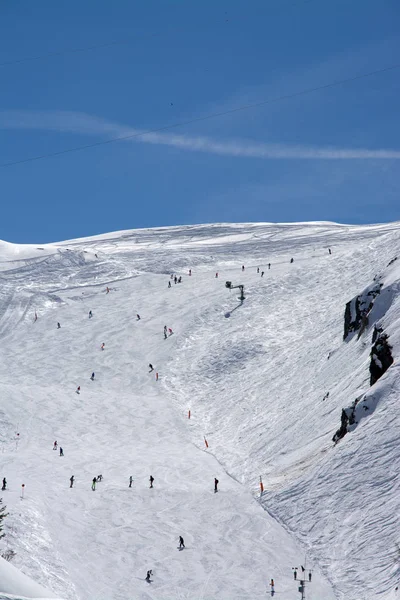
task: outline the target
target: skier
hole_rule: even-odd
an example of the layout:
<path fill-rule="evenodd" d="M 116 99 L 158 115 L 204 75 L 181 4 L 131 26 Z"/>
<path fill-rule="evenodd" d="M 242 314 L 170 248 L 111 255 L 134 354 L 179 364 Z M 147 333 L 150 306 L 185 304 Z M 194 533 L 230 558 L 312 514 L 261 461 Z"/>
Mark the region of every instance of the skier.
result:
<path fill-rule="evenodd" d="M 245 267 L 246 266 L 242 265 L 242 272 L 245 271 Z"/>
<path fill-rule="evenodd" d="M 102 474 L 101 474 L 97 476 L 97 482 L 101 482 L 103 478 Z"/>
<path fill-rule="evenodd" d="M 294 261 L 293 257 L 292 259 L 291 257 L 290 263 L 293 263 Z"/>
<path fill-rule="evenodd" d="M 106 293 L 108 294 L 110 290 L 108 286 L 106 288 Z"/>
<path fill-rule="evenodd" d="M 169 337 L 170 336 L 174 333 L 173 332 L 171 328 L 170 328 L 168 328 Z"/>
<path fill-rule="evenodd" d="M 261 277 L 265 276 L 264 275 L 264 271 L 261 272 Z"/>
<path fill-rule="evenodd" d="M 271 263 L 268 263 L 268 269 L 270 269 L 271 265 Z"/>
<path fill-rule="evenodd" d="M 38 318 L 37 313 L 35 310 L 34 318 L 34 322 L 36 322 Z"/>
<path fill-rule="evenodd" d="M 185 547 L 184 540 L 182 536 L 179 536 L 179 550 L 184 549 Z"/>
<path fill-rule="evenodd" d="M 181 283 L 182 282 L 182 278 L 181 275 L 178 279 L 178 283 Z"/>
<path fill-rule="evenodd" d="M 137 316 L 137 321 L 141 320 L 141 318 L 139 314 L 135 315 Z"/>
<path fill-rule="evenodd" d="M 218 278 L 218 272 L 216 272 L 215 277 L 216 278 Z"/>
<path fill-rule="evenodd" d="M 176 276 L 174 276 L 174 284 L 176 284 L 178 280 Z"/>
<path fill-rule="evenodd" d="M 89 312 L 89 319 L 92 318 L 93 315 L 91 309 Z"/>
<path fill-rule="evenodd" d="M 58 445 L 56 440 L 53 445 L 53 450 L 57 450 L 57 445 Z"/>
<path fill-rule="evenodd" d="M 93 381 L 95 377 L 95 373 L 93 371 L 92 374 L 90 378 L 92 381 Z"/>
<path fill-rule="evenodd" d="M 189 270 L 189 276 L 193 275 L 192 274 L 192 272 L 190 268 Z"/>
<path fill-rule="evenodd" d="M 78 386 L 76 392 L 78 394 L 80 394 L 80 388 L 81 390 L 80 386 Z"/>
<path fill-rule="evenodd" d="M 105 346 L 105 343 L 102 343 L 101 346 L 101 350 L 104 350 Z"/>
<path fill-rule="evenodd" d="M 171 286 L 171 282 L 169 279 L 168 284 L 168 288 L 169 288 L 173 287 Z"/>
<path fill-rule="evenodd" d="M 214 492 L 215 494 L 218 490 L 218 484 L 219 482 L 217 478 L 214 478 Z"/>
<path fill-rule="evenodd" d="M 257 267 L 257 274 L 260 272 L 259 267 Z"/>
<path fill-rule="evenodd" d="M 92 491 L 95 491 L 96 487 L 96 483 L 97 479 L 95 476 L 92 481 Z"/>
<path fill-rule="evenodd" d="M 149 371 L 150 374 L 154 369 L 153 365 L 152 365 L 150 362 L 148 366 L 150 370 Z"/>
<path fill-rule="evenodd" d="M 57 323 L 57 328 L 60 329 L 61 327 L 60 323 L 58 321 Z"/>
<path fill-rule="evenodd" d="M 148 582 L 151 582 L 151 576 L 153 575 L 152 570 L 148 570 L 146 576 L 145 580 Z"/>
<path fill-rule="evenodd" d="M 308 577 L 309 582 L 313 581 L 312 580 L 312 572 L 310 571 L 309 570 Z"/>
<path fill-rule="evenodd" d="M 74 475 L 72 475 L 70 479 L 70 488 L 74 487 L 73 486 L 74 480 Z"/>
<path fill-rule="evenodd" d="M 63 450 L 61 446 L 59 450 L 59 455 L 62 456 L 64 456 Z"/>
<path fill-rule="evenodd" d="M 5 476 L 2 481 L 2 491 L 6 490 L 7 482 Z"/>
<path fill-rule="evenodd" d="M 129 478 L 129 488 L 133 487 L 132 486 L 133 481 L 133 477 L 131 475 Z"/>
<path fill-rule="evenodd" d="M 152 475 L 151 474 L 149 479 L 150 483 L 150 488 L 153 488 L 153 485 L 154 479 Z"/>
<path fill-rule="evenodd" d="M 297 580 L 297 571 L 295 568 L 294 573 L 294 580 Z"/>
<path fill-rule="evenodd" d="M 329 253 L 331 256 L 332 253 L 330 248 L 328 248 Z"/>

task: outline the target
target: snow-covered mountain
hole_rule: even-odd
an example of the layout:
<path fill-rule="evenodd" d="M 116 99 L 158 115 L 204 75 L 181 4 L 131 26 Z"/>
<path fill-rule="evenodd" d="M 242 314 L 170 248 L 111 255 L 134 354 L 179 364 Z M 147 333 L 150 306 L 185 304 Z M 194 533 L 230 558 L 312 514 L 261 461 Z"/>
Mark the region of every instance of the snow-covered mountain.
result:
<path fill-rule="evenodd" d="M 279 600 L 301 597 L 291 569 L 306 564 L 307 599 L 395 600 L 400 576 L 399 398 L 400 225 L 349 226 L 325 223 L 190 226 L 128 231 L 42 246 L 21 246 L 0 242 L 1 428 L 1 477 L 9 483 L 2 496 L 9 513 L 0 547 L 17 551 L 13 565 L 63 600 L 182 599 L 256 599 L 270 594 L 272 578 Z M 38 598 L 36 589 L 9 572 L 10 565 L 0 561 L 0 596 Z M 240 290 L 226 287 L 244 285 L 245 301 L 239 301 Z M 100 473 L 104 476 L 92 492 L 92 479 Z M 178 536 L 183 535 L 186 549 L 178 551 Z M 148 569 L 154 571 L 151 584 L 144 580 Z M 55 439 L 65 452 L 52 451 Z M 174 331 L 164 339 L 164 325 Z M 214 478 L 219 479 L 218 494 L 214 494 Z M 149 489 L 149 475 L 154 476 L 154 489 Z M 183 278 L 176 285 L 170 274 Z M 260 475 L 265 489 L 260 498 Z"/>

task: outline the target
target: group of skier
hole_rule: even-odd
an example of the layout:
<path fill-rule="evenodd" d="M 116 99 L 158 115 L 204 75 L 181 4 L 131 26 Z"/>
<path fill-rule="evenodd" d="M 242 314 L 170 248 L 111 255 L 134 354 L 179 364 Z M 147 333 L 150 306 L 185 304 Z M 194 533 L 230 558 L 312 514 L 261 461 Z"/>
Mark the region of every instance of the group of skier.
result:
<path fill-rule="evenodd" d="M 91 488 L 94 492 L 96 489 L 96 484 L 103 479 L 102 474 L 92 478 Z M 168 287 L 171 287 L 171 281 L 173 280 L 175 285 L 182 282 L 182 278 L 172 274 L 168 283 Z M 165 340 L 173 334 L 173 330 L 165 325 L 163 330 L 164 338 Z M 59 448 L 59 455 L 64 456 L 62 447 L 59 447 L 57 441 L 54 441 L 53 450 L 57 450 Z M 147 582 L 152 582 L 153 570 L 148 570 L 145 578 Z M 185 549 L 185 545 L 183 537 L 179 535 L 179 550 Z M 153 490 L 155 478 L 150 474 L 149 481 L 149 488 Z M 214 493 L 218 493 L 218 486 L 219 482 L 217 478 L 214 478 Z M 69 478 L 70 488 L 73 488 L 75 481 L 75 476 L 73 475 Z M 132 488 L 133 480 L 132 474 L 129 478 L 128 488 Z M 2 490 L 5 490 L 7 485 L 6 478 L 4 478 Z M 148 364 L 150 374 L 154 369 L 153 365 L 150 363 Z M 93 382 L 95 378 L 95 374 L 93 371 L 90 378 Z M 89 312 L 89 319 L 93 318 L 93 313 L 91 309 Z M 103 342 L 100 347 L 103 352 L 106 346 Z M 141 320 L 140 316 L 137 312 L 136 317 L 137 321 Z M 79 394 L 81 389 L 78 385 L 76 392 Z M 242 265 L 241 270 L 245 272 L 245 265 Z M 260 274 L 260 268 L 257 266 L 257 274 Z M 61 325 L 57 321 L 57 328 L 60 329 Z M 189 269 L 189 276 L 193 275 L 191 269 Z M 107 294 L 111 291 L 107 286 L 106 292 Z M 261 277 L 264 277 L 264 271 L 261 271 Z M 268 262 L 268 270 L 272 267 Z M 214 277 L 218 278 L 218 271 Z M 37 320 L 37 315 L 35 312 L 35 320 Z"/>

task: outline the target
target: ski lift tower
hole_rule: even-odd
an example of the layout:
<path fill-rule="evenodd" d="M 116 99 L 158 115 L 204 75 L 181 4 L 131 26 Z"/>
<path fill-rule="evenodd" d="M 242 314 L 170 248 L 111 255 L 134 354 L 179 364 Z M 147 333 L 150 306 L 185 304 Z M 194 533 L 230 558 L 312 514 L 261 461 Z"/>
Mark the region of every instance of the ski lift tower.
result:
<path fill-rule="evenodd" d="M 239 289 L 240 291 L 240 301 L 243 302 L 245 298 L 244 293 L 244 285 L 242 284 L 234 286 L 233 286 L 231 281 L 226 281 L 225 286 L 227 288 L 231 290 L 234 289 Z"/>
<path fill-rule="evenodd" d="M 301 600 L 306 600 L 306 584 L 311 584 L 312 578 L 312 569 L 306 569 L 305 567 L 301 566 L 300 570 L 296 567 L 292 567 L 294 574 L 294 579 L 298 585 L 298 591 L 301 595 Z M 299 571 L 300 579 L 297 578 L 298 570 Z M 308 575 L 306 578 L 306 571 L 308 571 Z"/>

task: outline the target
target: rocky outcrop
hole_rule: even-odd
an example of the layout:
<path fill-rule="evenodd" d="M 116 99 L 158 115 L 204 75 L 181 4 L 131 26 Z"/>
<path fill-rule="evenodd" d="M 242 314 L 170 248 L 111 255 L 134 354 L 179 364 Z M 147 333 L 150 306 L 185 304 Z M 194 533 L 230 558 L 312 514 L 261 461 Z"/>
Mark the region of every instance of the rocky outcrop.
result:
<path fill-rule="evenodd" d="M 366 398 L 362 395 L 355 399 L 351 406 L 345 409 L 342 409 L 341 420 L 341 424 L 339 429 L 335 433 L 332 439 L 333 442 L 336 443 L 346 435 L 350 427 L 356 423 L 355 416 L 356 407 L 362 398 Z"/>
<path fill-rule="evenodd" d="M 374 329 L 373 340 L 373 346 L 370 354 L 371 360 L 369 369 L 370 373 L 370 385 L 372 386 L 386 372 L 393 362 L 392 349 L 388 341 L 388 336 L 383 332 L 382 328 L 376 328 Z"/>
<path fill-rule="evenodd" d="M 346 304 L 344 322 L 344 333 L 343 340 L 347 340 L 349 336 L 352 332 L 359 332 L 359 337 L 369 324 L 368 320 L 368 316 L 373 307 L 375 299 L 380 293 L 383 284 L 379 282 L 380 283 L 375 283 L 362 294 L 358 295 Z"/>

